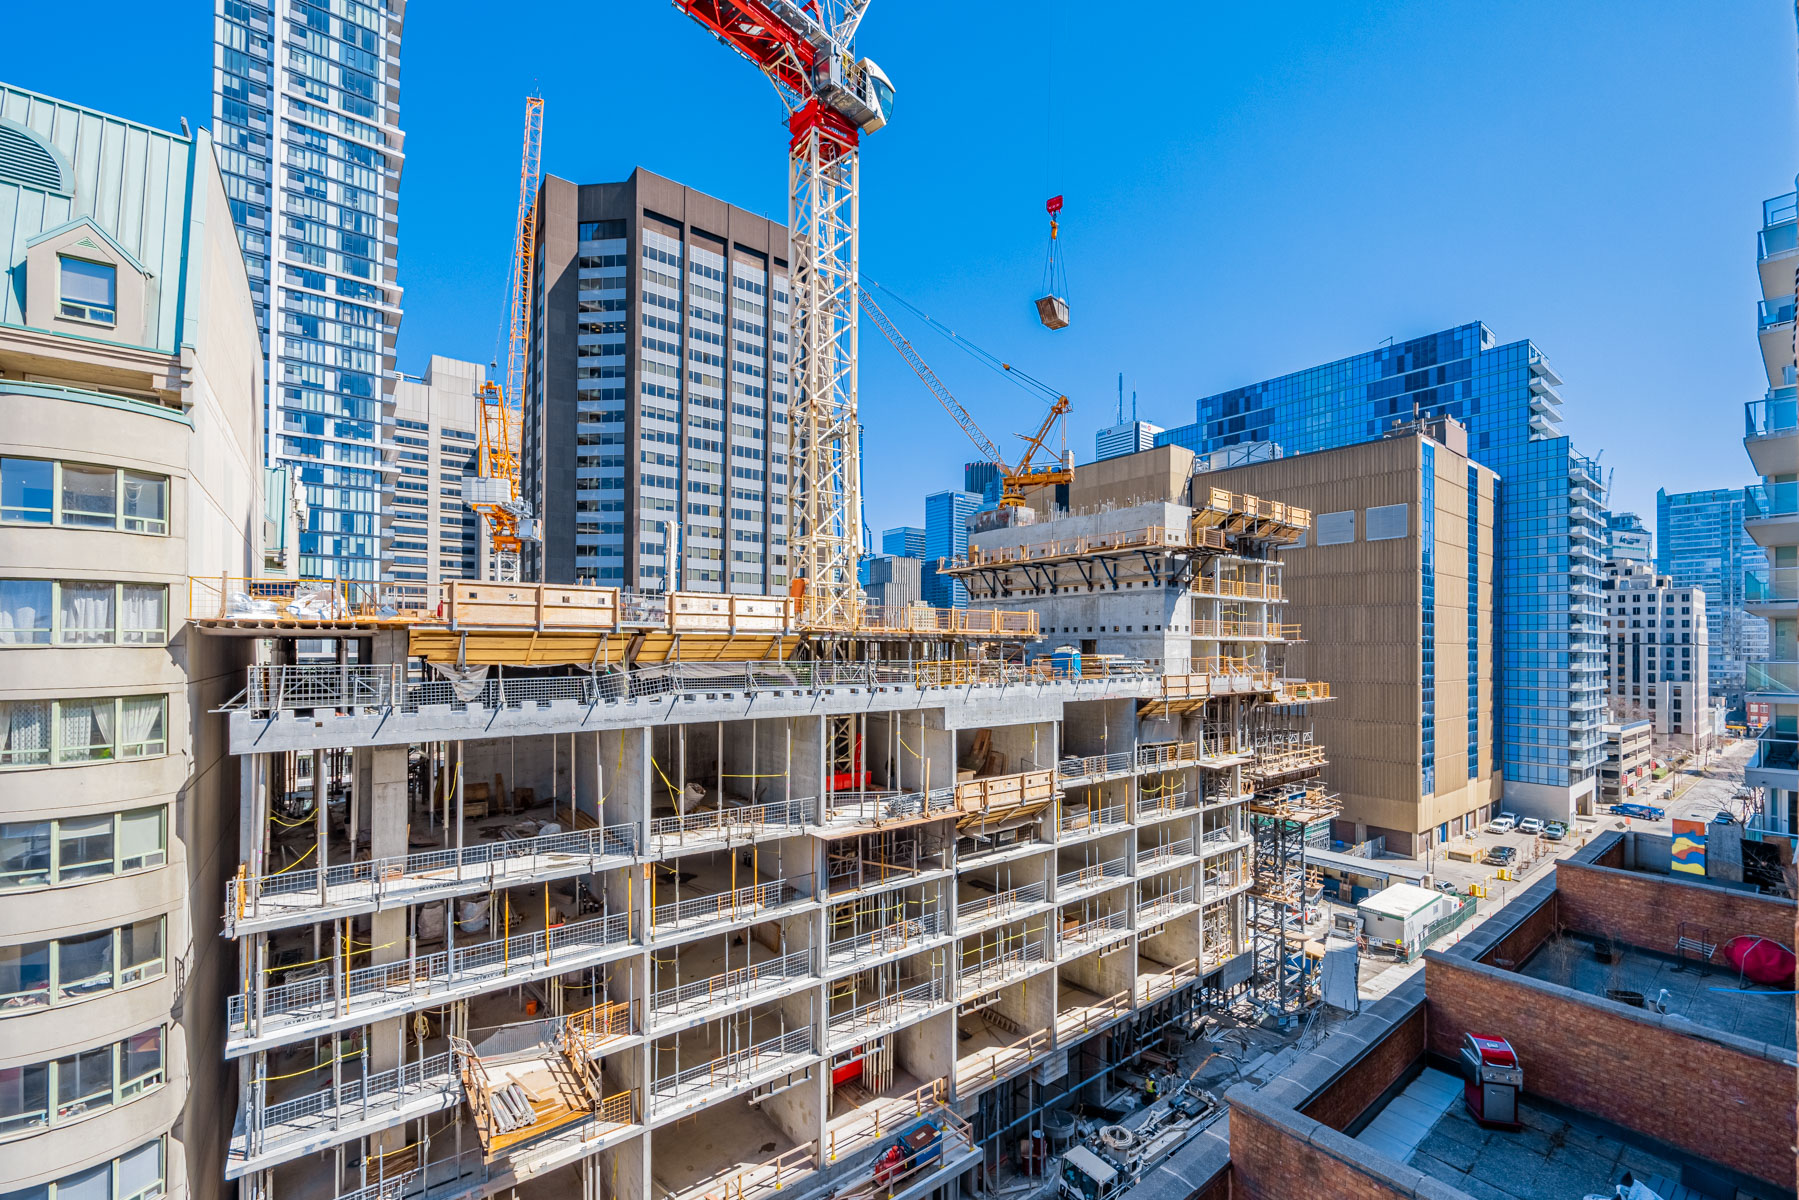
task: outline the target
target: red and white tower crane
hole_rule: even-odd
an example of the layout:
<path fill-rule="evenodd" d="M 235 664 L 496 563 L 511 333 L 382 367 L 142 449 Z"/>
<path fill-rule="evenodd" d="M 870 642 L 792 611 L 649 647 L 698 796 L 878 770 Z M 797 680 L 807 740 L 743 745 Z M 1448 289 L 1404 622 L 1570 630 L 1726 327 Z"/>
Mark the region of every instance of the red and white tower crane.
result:
<path fill-rule="evenodd" d="M 858 616 L 857 563 L 860 551 L 860 499 L 857 400 L 858 206 L 860 135 L 881 129 L 890 116 L 895 91 L 875 63 L 854 57 L 853 39 L 869 0 L 673 0 L 674 4 L 754 63 L 771 82 L 789 112 L 789 203 L 792 381 L 790 410 L 788 568 L 807 623 L 836 629 L 854 629 Z"/>

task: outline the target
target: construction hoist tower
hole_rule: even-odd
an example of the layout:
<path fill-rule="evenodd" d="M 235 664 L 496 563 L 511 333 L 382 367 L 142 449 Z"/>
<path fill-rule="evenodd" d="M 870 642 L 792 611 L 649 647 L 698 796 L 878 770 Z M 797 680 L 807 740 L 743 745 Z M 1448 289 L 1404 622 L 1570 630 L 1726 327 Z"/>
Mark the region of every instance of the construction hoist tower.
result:
<path fill-rule="evenodd" d="M 674 4 L 756 65 L 768 77 L 789 113 L 788 212 L 794 391 L 790 406 L 788 566 L 805 623 L 832 629 L 853 629 L 857 623 L 860 505 L 857 387 L 859 136 L 880 129 L 890 117 L 894 92 L 885 75 L 870 61 L 853 57 L 853 38 L 869 0 L 810 0 L 802 6 L 785 0 L 674 0 Z"/>

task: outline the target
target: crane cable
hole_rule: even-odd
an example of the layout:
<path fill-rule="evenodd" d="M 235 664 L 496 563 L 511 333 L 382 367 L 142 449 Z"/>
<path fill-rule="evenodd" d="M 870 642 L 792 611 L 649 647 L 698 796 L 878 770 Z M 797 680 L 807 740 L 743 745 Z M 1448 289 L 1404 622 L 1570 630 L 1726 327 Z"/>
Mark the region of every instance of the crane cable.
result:
<path fill-rule="evenodd" d="M 1063 393 L 981 347 L 876 280 L 864 275 L 861 280 L 866 286 L 879 291 L 912 313 L 945 338 L 996 373 L 1014 382 L 1021 388 L 1053 403 L 1066 398 Z"/>

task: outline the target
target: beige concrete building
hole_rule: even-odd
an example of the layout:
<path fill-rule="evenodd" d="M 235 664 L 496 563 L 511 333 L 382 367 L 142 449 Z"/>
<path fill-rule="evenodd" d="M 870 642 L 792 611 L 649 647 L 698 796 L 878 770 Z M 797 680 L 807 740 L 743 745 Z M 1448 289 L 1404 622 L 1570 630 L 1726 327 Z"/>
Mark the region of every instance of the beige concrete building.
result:
<path fill-rule="evenodd" d="M 1608 708 L 1614 721 L 1649 721 L 1656 743 L 1666 752 L 1700 750 L 1711 743 L 1711 703 L 1706 594 L 1701 586 L 1675 586 L 1670 576 L 1659 575 L 1646 563 L 1616 558 L 1606 563 L 1604 583 Z"/>
<path fill-rule="evenodd" d="M 250 641 L 194 638 L 186 624 L 190 577 L 246 576 L 260 567 L 262 356 L 245 271 L 208 134 L 176 135 L 0 85 L 0 247 L 12 285 L 0 292 L 0 1163 L 7 1193 L 126 1200 L 223 1194 L 220 1169 L 234 1108 L 218 1082 L 224 1031 L 218 1015 L 236 974 L 231 947 L 217 936 L 218 898 L 235 860 L 238 778 L 214 711 L 241 687 Z"/>
<path fill-rule="evenodd" d="M 1315 513 L 1311 535 L 1280 553 L 1287 606 L 1282 620 L 1299 625 L 1300 639 L 1286 653 L 1289 674 L 1330 683 L 1334 701 L 1315 712 L 1316 736 L 1330 749 L 1331 777 L 1343 805 L 1336 836 L 1350 843 L 1385 836 L 1388 850 L 1415 855 L 1486 820 L 1503 792 L 1496 730 L 1494 524 L 1497 475 L 1467 459 L 1465 431 L 1455 422 L 1438 421 L 1379 441 L 1197 474 L 1193 486 L 1221 487 L 1306 507 Z"/>
<path fill-rule="evenodd" d="M 383 523 L 383 576 L 401 585 L 492 577 L 486 568 L 488 541 L 479 518 L 461 499 L 462 478 L 475 473 L 480 403 L 477 394 L 487 377 L 483 366 L 432 354 L 423 377 L 399 376 L 395 386 L 395 487 L 388 521 Z"/>
<path fill-rule="evenodd" d="M 1601 804 L 1617 803 L 1634 793 L 1634 787 L 1648 776 L 1654 737 L 1653 722 L 1645 719 L 1604 725 L 1604 757 L 1600 763 L 1598 790 Z"/>

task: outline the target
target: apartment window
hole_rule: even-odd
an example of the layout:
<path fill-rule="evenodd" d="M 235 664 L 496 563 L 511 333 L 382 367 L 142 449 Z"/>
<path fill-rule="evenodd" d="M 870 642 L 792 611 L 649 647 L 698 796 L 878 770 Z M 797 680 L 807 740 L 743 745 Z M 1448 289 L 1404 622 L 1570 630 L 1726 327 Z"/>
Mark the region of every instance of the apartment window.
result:
<path fill-rule="evenodd" d="M 0 1069 L 0 1136 L 64 1124 L 145 1095 L 164 1082 L 163 1029 L 158 1027 L 106 1046 L 33 1065 Z"/>
<path fill-rule="evenodd" d="M 32 645 L 163 645 L 167 640 L 167 585 L 102 582 L 0 579 L 0 647 Z"/>
<path fill-rule="evenodd" d="M 165 917 L 157 916 L 117 928 L 0 948 L 0 1018 L 29 1010 L 64 1005 L 160 977 L 165 971 Z"/>
<path fill-rule="evenodd" d="M 119 759 L 156 757 L 166 753 L 166 695 L 0 702 L 0 768 L 82 763 Z"/>
<path fill-rule="evenodd" d="M 167 534 L 169 480 L 164 476 L 100 466 L 8 457 L 0 459 L 0 522 L 112 529 L 158 535 Z"/>
<path fill-rule="evenodd" d="M 67 256 L 59 256 L 61 317 L 113 326 L 116 321 L 116 292 L 117 272 L 115 266 Z"/>
<path fill-rule="evenodd" d="M 166 1191 L 164 1142 L 159 1138 L 108 1162 L 51 1182 L 0 1195 L 0 1200 L 158 1200 Z"/>

